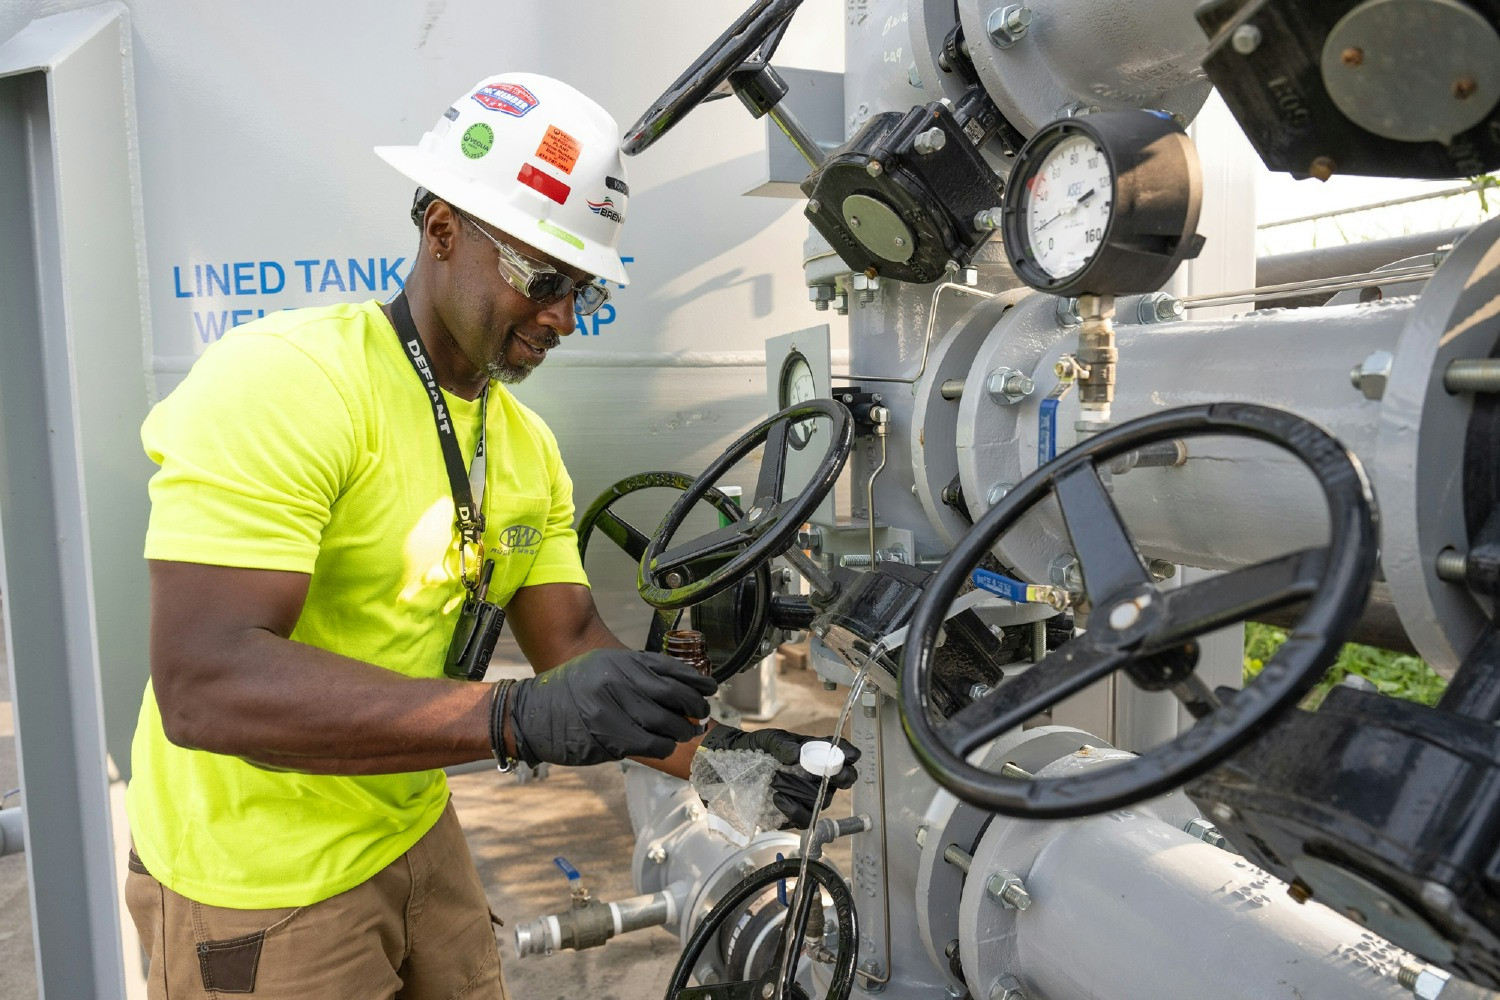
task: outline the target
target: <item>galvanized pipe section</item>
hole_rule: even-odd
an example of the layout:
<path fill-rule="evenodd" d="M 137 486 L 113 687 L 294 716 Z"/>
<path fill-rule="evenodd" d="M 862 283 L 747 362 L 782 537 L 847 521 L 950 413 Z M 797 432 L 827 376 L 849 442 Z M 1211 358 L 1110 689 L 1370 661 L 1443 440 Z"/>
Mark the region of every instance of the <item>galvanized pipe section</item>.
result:
<path fill-rule="evenodd" d="M 607 903 L 595 901 L 585 906 L 542 917 L 516 927 L 514 939 L 517 957 L 548 955 L 559 949 L 582 950 L 603 945 L 614 936 L 636 930 L 664 925 L 676 919 L 677 897 L 670 889 Z"/>

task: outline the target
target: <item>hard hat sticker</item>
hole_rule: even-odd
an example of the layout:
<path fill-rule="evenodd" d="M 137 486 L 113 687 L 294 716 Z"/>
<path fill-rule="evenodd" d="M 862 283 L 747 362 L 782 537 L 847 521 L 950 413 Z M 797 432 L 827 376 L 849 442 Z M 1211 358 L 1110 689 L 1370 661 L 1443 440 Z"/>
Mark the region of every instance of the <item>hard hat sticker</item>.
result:
<path fill-rule="evenodd" d="M 577 161 L 581 146 L 575 138 L 550 124 L 534 156 L 566 173 L 571 173 Z"/>
<path fill-rule="evenodd" d="M 474 100 L 491 111 L 497 111 L 516 117 L 523 117 L 540 104 L 539 100 L 529 89 L 518 84 L 505 82 L 496 82 L 485 85 L 472 95 Z"/>
<path fill-rule="evenodd" d="M 587 207 L 595 214 L 608 219 L 618 224 L 623 222 L 623 216 L 616 210 L 614 200 L 606 194 L 602 201 L 586 200 Z"/>
<path fill-rule="evenodd" d="M 580 250 L 584 249 L 584 244 L 581 238 L 565 230 L 546 220 L 538 220 L 538 227 L 544 232 L 571 245 Z"/>
<path fill-rule="evenodd" d="M 482 157 L 490 151 L 493 145 L 494 135 L 493 129 L 487 124 L 480 122 L 471 125 L 464 133 L 461 139 L 461 148 L 465 156 L 471 159 L 477 159 Z"/>
<path fill-rule="evenodd" d="M 606 176 L 605 180 L 605 184 L 608 189 L 619 193 L 628 197 L 629 193 L 629 189 L 627 184 L 623 179 L 611 176 Z"/>
<path fill-rule="evenodd" d="M 532 188 L 559 204 L 565 204 L 572 190 L 568 185 L 534 167 L 530 164 L 523 164 L 517 176 L 517 181 Z"/>

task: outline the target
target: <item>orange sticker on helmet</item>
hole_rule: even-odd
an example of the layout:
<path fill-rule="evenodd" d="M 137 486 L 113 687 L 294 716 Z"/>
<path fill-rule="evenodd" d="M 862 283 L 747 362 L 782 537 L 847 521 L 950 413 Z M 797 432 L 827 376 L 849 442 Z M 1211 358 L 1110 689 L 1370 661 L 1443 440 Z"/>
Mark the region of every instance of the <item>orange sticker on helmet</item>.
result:
<path fill-rule="evenodd" d="M 550 124 L 534 156 L 566 173 L 571 173 L 577 161 L 581 147 L 575 138 Z"/>

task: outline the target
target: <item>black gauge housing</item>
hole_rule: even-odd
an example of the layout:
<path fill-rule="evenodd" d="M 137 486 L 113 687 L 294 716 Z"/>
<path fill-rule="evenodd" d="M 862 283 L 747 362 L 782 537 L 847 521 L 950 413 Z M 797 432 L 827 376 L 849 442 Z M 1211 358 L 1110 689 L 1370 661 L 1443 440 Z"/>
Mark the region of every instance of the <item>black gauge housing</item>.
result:
<path fill-rule="evenodd" d="M 1205 241 L 1195 233 L 1201 209 L 1202 179 L 1198 155 L 1190 139 L 1171 117 L 1158 112 L 1131 110 L 1101 112 L 1055 121 L 1038 130 L 1019 153 L 1007 187 L 1002 214 L 1002 238 L 1014 272 L 1034 290 L 1059 295 L 1148 293 L 1163 286 L 1183 260 L 1197 257 Z M 1055 277 L 1036 264 L 1025 217 L 1032 185 L 1052 148 L 1079 135 L 1092 141 L 1105 155 L 1111 180 L 1111 213 L 1097 250 L 1082 267 L 1070 274 Z"/>

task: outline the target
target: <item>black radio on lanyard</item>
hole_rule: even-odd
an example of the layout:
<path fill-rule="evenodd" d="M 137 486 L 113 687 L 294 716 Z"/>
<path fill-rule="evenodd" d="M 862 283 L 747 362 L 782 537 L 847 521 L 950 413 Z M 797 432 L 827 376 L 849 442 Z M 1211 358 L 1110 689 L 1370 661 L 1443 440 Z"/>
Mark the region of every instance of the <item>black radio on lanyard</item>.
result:
<path fill-rule="evenodd" d="M 455 526 L 459 535 L 460 575 L 467 594 L 444 663 L 444 674 L 454 679 L 481 681 L 504 623 L 504 608 L 485 599 L 494 567 L 493 559 L 482 559 L 485 521 L 482 506 L 486 472 L 485 446 L 488 386 L 481 398 L 481 425 L 474 459 L 466 473 L 455 430 L 424 345 L 412 319 L 409 304 L 402 293 L 391 302 L 391 317 L 406 357 L 425 388 L 433 412 L 455 506 Z"/>

